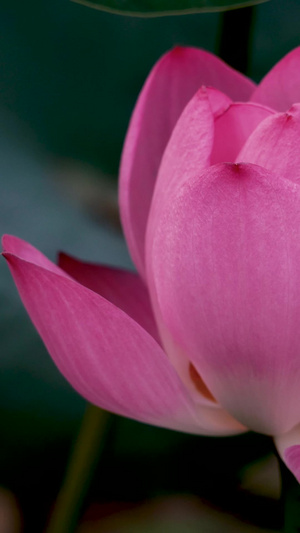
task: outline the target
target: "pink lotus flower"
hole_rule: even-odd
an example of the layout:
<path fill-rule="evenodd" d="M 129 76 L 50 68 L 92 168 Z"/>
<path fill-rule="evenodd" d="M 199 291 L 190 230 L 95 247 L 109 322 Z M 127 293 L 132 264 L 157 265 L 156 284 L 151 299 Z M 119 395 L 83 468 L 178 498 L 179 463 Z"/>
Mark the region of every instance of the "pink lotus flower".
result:
<path fill-rule="evenodd" d="M 300 481 L 300 103 L 300 48 L 293 51 L 274 67 L 258 86 L 209 53 L 191 48 L 176 48 L 157 63 L 146 82 L 134 111 L 123 152 L 120 181 L 120 209 L 127 242 L 140 275 L 97 265 L 83 263 L 62 254 L 57 267 L 30 245 L 14 237 L 3 238 L 4 253 L 25 306 L 57 366 L 73 387 L 89 401 L 105 409 L 152 424 L 205 435 L 226 435 L 251 430 L 273 435 L 280 454 Z"/>

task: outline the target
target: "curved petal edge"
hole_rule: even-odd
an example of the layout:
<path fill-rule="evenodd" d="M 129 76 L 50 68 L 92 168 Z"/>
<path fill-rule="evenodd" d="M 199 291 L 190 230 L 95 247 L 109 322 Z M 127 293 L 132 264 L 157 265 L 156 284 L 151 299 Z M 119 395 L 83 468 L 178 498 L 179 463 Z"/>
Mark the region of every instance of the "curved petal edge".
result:
<path fill-rule="evenodd" d="M 144 243 L 146 226 L 154 187 L 162 156 L 173 129 L 183 109 L 199 88 L 203 85 L 212 86 L 236 100 L 248 100 L 255 87 L 253 82 L 230 67 L 212 54 L 195 48 L 176 47 L 161 58 L 155 65 L 147 79 L 136 104 L 129 126 L 121 159 L 119 197 L 121 218 L 125 235 L 132 257 L 141 275 L 145 278 L 144 251 Z"/>
<path fill-rule="evenodd" d="M 259 84 L 251 96 L 251 101 L 261 103 L 269 106 L 278 111 L 285 111 L 293 104 L 300 101 L 300 47 L 297 47 L 280 60 L 268 73 Z"/>
<path fill-rule="evenodd" d="M 193 433 L 227 435 L 245 430 L 228 415 L 221 410 L 206 409 L 198 410 L 161 348 L 151 336 L 136 322 L 121 310 L 101 296 L 70 278 L 54 265 L 57 271 L 40 265 L 44 262 L 48 266 L 48 260 L 32 247 L 23 241 L 6 236 L 4 257 L 7 261 L 23 302 L 34 324 L 59 370 L 76 390 L 89 401 L 107 410 L 147 423 Z M 39 264 L 34 263 L 36 255 L 39 259 Z M 14 252 L 10 252 L 10 244 Z"/>

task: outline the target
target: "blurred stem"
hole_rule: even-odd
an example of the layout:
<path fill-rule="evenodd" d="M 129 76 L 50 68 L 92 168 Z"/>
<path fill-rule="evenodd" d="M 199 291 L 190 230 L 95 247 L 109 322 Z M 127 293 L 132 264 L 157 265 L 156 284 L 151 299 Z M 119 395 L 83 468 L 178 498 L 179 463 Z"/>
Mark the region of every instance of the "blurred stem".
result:
<path fill-rule="evenodd" d="M 283 509 L 283 519 L 284 525 L 283 529 L 284 533 L 300 533 L 300 485 L 291 472 L 287 468 L 284 463 L 280 459 L 280 465 L 282 481 L 282 493 L 281 498 Z"/>
<path fill-rule="evenodd" d="M 108 426 L 107 422 L 110 415 L 106 412 L 88 403 L 77 438 L 69 462 L 63 484 L 57 498 L 54 509 L 45 533 L 72 533 L 75 529 L 84 498 L 88 489 L 102 446 L 105 434 Z"/>
<path fill-rule="evenodd" d="M 226 62 L 236 69 L 243 73 L 248 73 L 252 35 L 255 16 L 255 7 L 253 6 L 226 11 L 221 15 L 221 20 L 219 34 L 219 38 L 218 55 Z"/>

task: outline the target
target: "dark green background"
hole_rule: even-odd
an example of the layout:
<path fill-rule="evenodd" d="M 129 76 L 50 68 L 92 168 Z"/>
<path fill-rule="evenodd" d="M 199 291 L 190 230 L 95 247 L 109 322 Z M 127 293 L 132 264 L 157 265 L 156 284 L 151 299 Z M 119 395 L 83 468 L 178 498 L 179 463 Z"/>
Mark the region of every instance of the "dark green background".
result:
<path fill-rule="evenodd" d="M 41 1 L 37 0 L 8 2 L 2 1 L 0 15 L 0 46 L 1 86 L 0 103 L 15 113 L 33 129 L 39 142 L 48 150 L 92 162 L 111 172 L 117 172 L 120 152 L 129 117 L 138 92 L 149 70 L 158 57 L 176 44 L 199 46 L 216 52 L 220 22 L 220 14 L 203 14 L 146 19 L 123 17 L 106 13 L 64 0 Z M 249 75 L 257 80 L 284 54 L 299 44 L 299 29 L 300 7 L 298 0 L 272 0 L 256 7 L 256 20 Z"/>

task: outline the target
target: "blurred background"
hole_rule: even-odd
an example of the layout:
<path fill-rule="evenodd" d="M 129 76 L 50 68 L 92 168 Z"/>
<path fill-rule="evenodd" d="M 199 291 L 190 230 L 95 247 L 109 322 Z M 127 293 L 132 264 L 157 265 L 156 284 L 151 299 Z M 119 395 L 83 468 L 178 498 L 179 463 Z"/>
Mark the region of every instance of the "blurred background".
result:
<path fill-rule="evenodd" d="M 120 229 L 117 205 L 117 175 L 122 144 L 134 102 L 149 71 L 158 57 L 177 44 L 198 46 L 217 53 L 222 50 L 230 63 L 230 55 L 222 43 L 223 14 L 201 14 L 148 19 L 124 17 L 95 10 L 67 0 L 42 1 L 38 0 L 0 0 L 0 233 L 12 233 L 31 242 L 53 260 L 61 249 L 84 259 L 133 268 Z M 241 437 L 218 439 L 195 437 L 155 428 L 112 416 L 97 467 L 81 513 L 79 533 L 99 531 L 110 533 L 141 532 L 145 533 L 274 531 L 280 528 L 278 468 L 269 439 L 252 434 Z M 0 533 L 43 531 L 63 479 L 66 463 L 84 413 L 85 403 L 70 387 L 57 371 L 23 309 L 5 262 L 0 267 L 0 349 L 1 353 L 0 392 L 1 437 L 0 444 Z M 300 44 L 300 5 L 298 0 L 271 0 L 254 8 L 247 74 L 257 82 L 287 51 Z M 235 12 L 226 15 L 233 40 L 235 36 Z"/>

